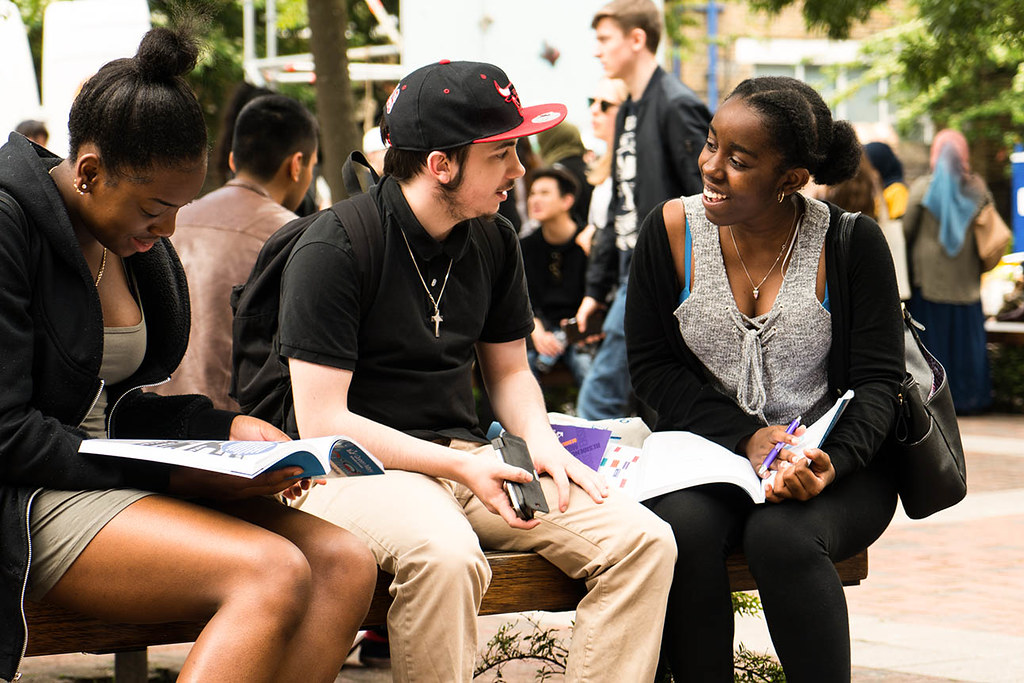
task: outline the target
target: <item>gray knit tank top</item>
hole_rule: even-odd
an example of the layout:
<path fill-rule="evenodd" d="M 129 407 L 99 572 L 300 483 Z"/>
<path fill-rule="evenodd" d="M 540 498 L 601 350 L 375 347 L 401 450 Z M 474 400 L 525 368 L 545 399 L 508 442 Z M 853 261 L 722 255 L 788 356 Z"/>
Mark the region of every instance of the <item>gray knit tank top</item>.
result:
<path fill-rule="evenodd" d="M 692 243 L 692 285 L 690 294 L 675 311 L 683 340 L 709 371 L 716 386 L 748 413 L 759 416 L 766 424 L 785 424 L 800 415 L 803 424 L 809 424 L 825 413 L 831 404 L 827 383 L 827 363 L 831 342 L 831 316 L 816 297 L 816 282 L 819 260 L 829 222 L 829 212 L 825 203 L 805 198 L 805 214 L 794 244 L 790 264 L 775 302 L 768 313 L 751 318 L 740 312 L 735 303 L 726 275 L 718 228 L 705 217 L 700 194 L 683 200 Z"/>

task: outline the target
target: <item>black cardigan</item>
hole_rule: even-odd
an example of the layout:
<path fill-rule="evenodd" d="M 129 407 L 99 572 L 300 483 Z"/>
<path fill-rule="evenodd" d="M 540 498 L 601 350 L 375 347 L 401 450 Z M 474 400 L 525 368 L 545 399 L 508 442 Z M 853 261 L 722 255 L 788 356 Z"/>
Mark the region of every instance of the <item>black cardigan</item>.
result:
<path fill-rule="evenodd" d="M 79 428 L 101 387 L 98 374 L 102 358 L 103 322 L 99 298 L 61 198 L 48 172 L 60 159 L 18 134 L 12 134 L 8 143 L 0 147 L 0 189 L 12 197 L 18 208 L 0 202 L 0 541 L 0 679 L 11 679 L 18 665 L 25 640 L 21 603 L 29 559 L 29 502 L 40 487 L 75 490 L 135 487 L 157 491 L 166 489 L 170 468 L 160 464 L 79 455 L 77 449 L 85 433 Z M 160 240 L 148 251 L 126 259 L 136 279 L 147 325 L 147 349 L 141 368 L 123 383 L 107 387 L 110 436 L 121 438 L 225 438 L 235 414 L 215 410 L 208 399 L 196 395 L 163 397 L 141 391 L 141 387 L 164 381 L 180 361 L 188 342 L 189 310 L 187 286 L 182 268 L 168 240 Z"/>
<path fill-rule="evenodd" d="M 829 292 L 833 339 L 847 340 L 848 353 L 841 354 L 834 343 L 828 359 L 829 388 L 835 398 L 850 387 L 856 395 L 821 448 L 830 454 L 838 478 L 864 467 L 881 448 L 895 420 L 898 388 L 905 372 L 903 327 L 899 299 L 891 255 L 882 233 L 874 220 L 861 216 L 852 231 L 848 282 L 837 282 L 835 263 L 836 224 L 842 209 L 830 204 L 831 219 L 826 238 L 826 279 Z M 683 341 L 674 314 L 680 290 L 660 205 L 645 220 L 634 252 L 628 288 L 625 324 L 630 371 L 636 395 L 659 414 L 654 431 L 683 430 L 694 432 L 737 452 L 738 444 L 764 425 L 757 417 L 747 414 L 730 398 L 715 388 L 705 367 Z"/>

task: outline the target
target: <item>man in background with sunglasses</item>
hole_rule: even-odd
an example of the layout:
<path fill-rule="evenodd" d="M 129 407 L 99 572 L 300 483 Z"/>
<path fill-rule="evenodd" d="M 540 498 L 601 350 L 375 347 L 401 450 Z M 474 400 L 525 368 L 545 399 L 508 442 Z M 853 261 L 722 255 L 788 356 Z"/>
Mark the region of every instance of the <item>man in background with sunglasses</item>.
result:
<path fill-rule="evenodd" d="M 697 159 L 707 135 L 711 114 L 695 93 L 660 67 L 655 55 L 662 30 L 661 10 L 650 0 L 613 0 L 597 12 L 592 23 L 597 39 L 596 53 L 607 76 L 624 80 L 630 95 L 617 112 L 612 171 L 613 189 L 608 216 L 610 230 L 599 230 L 588 267 L 586 293 L 576 316 L 582 330 L 589 334 L 599 333 L 586 325 L 592 314 L 604 306 L 609 294 L 618 287 L 602 328 L 605 337 L 580 392 L 577 407 L 578 416 L 592 420 L 620 417 L 627 413 L 631 388 L 628 372 L 623 328 L 627 276 L 639 226 L 652 208 L 665 199 L 696 194 L 703 190 Z"/>

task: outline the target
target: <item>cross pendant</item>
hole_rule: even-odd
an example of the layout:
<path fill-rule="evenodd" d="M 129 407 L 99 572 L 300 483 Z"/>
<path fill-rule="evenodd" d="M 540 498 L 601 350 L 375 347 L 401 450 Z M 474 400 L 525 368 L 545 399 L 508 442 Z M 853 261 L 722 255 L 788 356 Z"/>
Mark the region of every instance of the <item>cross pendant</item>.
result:
<path fill-rule="evenodd" d="M 429 318 L 434 323 L 435 327 L 435 338 L 439 338 L 439 324 L 443 321 L 443 317 L 440 315 L 439 308 L 435 306 L 434 314 Z"/>

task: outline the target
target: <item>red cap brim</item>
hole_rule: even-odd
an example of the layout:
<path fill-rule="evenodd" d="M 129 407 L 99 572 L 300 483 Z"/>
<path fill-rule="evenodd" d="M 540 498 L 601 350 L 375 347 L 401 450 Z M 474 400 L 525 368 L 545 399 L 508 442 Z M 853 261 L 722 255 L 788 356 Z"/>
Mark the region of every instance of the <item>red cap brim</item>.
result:
<path fill-rule="evenodd" d="M 472 141 L 478 143 L 495 142 L 529 136 L 552 128 L 560 123 L 566 118 L 567 112 L 565 105 L 557 103 L 553 103 L 521 108 L 521 113 L 524 119 L 520 125 L 508 131 Z"/>

